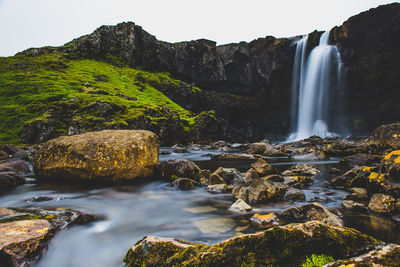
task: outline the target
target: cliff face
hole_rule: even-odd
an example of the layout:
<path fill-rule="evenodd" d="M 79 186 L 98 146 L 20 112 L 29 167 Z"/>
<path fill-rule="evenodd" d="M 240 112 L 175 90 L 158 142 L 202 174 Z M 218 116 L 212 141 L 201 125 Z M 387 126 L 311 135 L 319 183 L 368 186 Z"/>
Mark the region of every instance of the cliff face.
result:
<path fill-rule="evenodd" d="M 196 112 L 213 109 L 217 111 L 217 116 L 225 122 L 225 138 L 234 137 L 258 138 L 272 134 L 287 134 L 289 129 L 290 88 L 295 50 L 292 39 L 268 37 L 258 39 L 248 43 L 244 42 L 217 46 L 215 42 L 207 40 L 199 40 L 174 44 L 160 41 L 132 22 L 110 26 L 102 26 L 91 34 L 74 40 L 61 48 L 41 48 L 28 50 L 22 53 L 29 56 L 57 51 L 66 52 L 73 52 L 83 57 L 106 60 L 116 64 L 123 61 L 133 67 L 139 67 L 145 70 L 169 72 L 175 77 L 207 90 L 200 96 L 183 96 L 178 93 L 166 95 L 177 103 Z M 347 84 L 348 113 L 353 129 L 358 132 L 367 131 L 380 124 L 395 121 L 400 118 L 400 4 L 391 4 L 367 11 L 351 18 L 339 27 L 335 27 L 331 33 L 331 42 L 338 45 L 346 68 Z M 309 50 L 318 43 L 320 32 L 309 33 Z"/>

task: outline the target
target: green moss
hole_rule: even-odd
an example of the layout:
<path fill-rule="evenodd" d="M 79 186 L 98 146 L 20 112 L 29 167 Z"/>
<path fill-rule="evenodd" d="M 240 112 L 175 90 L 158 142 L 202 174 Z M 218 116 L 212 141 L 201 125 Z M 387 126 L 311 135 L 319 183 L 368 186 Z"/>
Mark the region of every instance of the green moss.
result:
<path fill-rule="evenodd" d="M 200 92 L 199 88 L 189 86 L 182 82 L 174 79 L 167 73 L 153 73 L 127 67 L 120 58 L 116 58 L 111 55 L 107 56 L 106 62 L 79 58 L 71 54 L 56 53 L 31 57 L 22 54 L 12 57 L 0 57 L 0 100 L 2 104 L 0 108 L 0 143 L 21 143 L 20 132 L 25 124 L 39 121 L 56 123 L 55 128 L 58 132 L 66 133 L 71 122 L 75 121 L 94 129 L 103 128 L 127 127 L 129 123 L 145 117 L 155 124 L 166 116 L 160 110 L 164 107 L 168 107 L 170 112 L 176 112 L 181 120 L 184 131 L 189 131 L 196 115 L 180 106 L 163 94 L 169 90 L 181 89 L 183 83 L 185 89 Z M 108 116 L 98 114 L 95 106 L 96 102 L 111 104 L 114 112 Z M 159 110 L 160 116 L 147 115 L 146 110 Z"/>
<path fill-rule="evenodd" d="M 331 256 L 323 254 L 319 255 L 313 254 L 311 256 L 306 258 L 306 260 L 302 263 L 302 267 L 317 267 L 322 266 L 329 263 L 334 261 L 334 260 Z"/>

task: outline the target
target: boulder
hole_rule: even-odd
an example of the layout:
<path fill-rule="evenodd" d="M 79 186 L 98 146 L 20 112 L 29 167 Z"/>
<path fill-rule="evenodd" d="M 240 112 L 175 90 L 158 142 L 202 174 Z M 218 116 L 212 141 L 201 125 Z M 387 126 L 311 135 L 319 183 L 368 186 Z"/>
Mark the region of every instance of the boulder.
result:
<path fill-rule="evenodd" d="M 269 157 L 280 157 L 287 156 L 288 154 L 280 150 L 269 144 L 267 144 L 266 148 L 263 153 L 264 156 Z"/>
<path fill-rule="evenodd" d="M 39 253 L 45 248 L 47 241 L 51 235 L 53 228 L 49 221 L 40 219 L 41 220 L 26 220 L 0 223 L 0 266 L 19 266 L 25 263 L 28 258 L 32 258 Z"/>
<path fill-rule="evenodd" d="M 259 174 L 252 168 L 250 168 L 245 174 L 243 179 L 245 184 L 247 185 L 251 183 L 251 182 L 260 178 Z"/>
<path fill-rule="evenodd" d="M 208 184 L 211 185 L 222 184 L 226 184 L 225 180 L 219 175 L 215 173 L 212 173 L 210 176 Z"/>
<path fill-rule="evenodd" d="M 124 258 L 125 265 L 129 266 L 301 266 L 306 255 L 326 253 L 336 259 L 359 255 L 374 248 L 382 243 L 353 229 L 327 225 L 317 221 L 313 221 L 305 223 L 291 224 L 283 226 L 276 226 L 267 230 L 252 234 L 237 236 L 220 243 L 212 245 L 197 244 L 169 238 L 146 237 L 130 248 Z"/>
<path fill-rule="evenodd" d="M 165 178 L 173 180 L 179 178 L 188 178 L 192 179 L 196 181 L 199 181 L 200 177 L 200 168 L 194 163 L 186 159 L 172 159 L 164 161 L 159 165 L 160 167 L 161 175 Z"/>
<path fill-rule="evenodd" d="M 329 225 L 338 226 L 343 226 L 343 221 L 337 216 L 326 209 L 325 207 L 318 203 L 314 202 L 315 203 L 311 203 L 287 209 L 278 214 L 279 219 L 286 223 L 291 223 L 309 221 L 316 220 Z"/>
<path fill-rule="evenodd" d="M 258 213 L 257 213 L 253 215 L 250 220 L 253 225 L 260 229 L 266 229 L 270 228 L 274 226 L 278 226 L 279 224 L 277 215 L 275 213 L 271 213 L 264 215 L 262 215 Z"/>
<path fill-rule="evenodd" d="M 300 190 L 296 188 L 290 187 L 286 192 L 284 196 L 284 199 L 294 201 L 301 201 L 305 200 L 306 197 L 305 197 L 304 193 Z"/>
<path fill-rule="evenodd" d="M 243 185 L 238 187 L 234 187 L 232 193 L 235 198 L 240 198 L 248 203 L 253 204 L 265 202 L 272 200 L 282 199 L 288 187 L 282 183 L 274 182 L 268 182 L 260 179 L 251 182 L 247 187 Z"/>
<path fill-rule="evenodd" d="M 363 188 L 353 187 L 354 188 L 350 188 L 351 193 L 352 191 L 351 197 L 354 199 L 367 199 L 368 197 L 367 189 Z"/>
<path fill-rule="evenodd" d="M 395 123 L 383 125 L 375 129 L 372 134 L 372 139 L 380 146 L 384 148 L 400 149 L 400 123 L 398 122 L 396 123 Z"/>
<path fill-rule="evenodd" d="M 344 200 L 341 204 L 345 209 L 352 210 L 360 210 L 362 211 L 367 209 L 365 205 L 361 203 L 356 202 L 352 200 Z"/>
<path fill-rule="evenodd" d="M 269 144 L 262 142 L 258 142 L 260 143 L 254 143 L 250 145 L 250 147 L 246 152 L 250 154 L 263 154 L 266 149 L 267 149 L 268 145 Z"/>
<path fill-rule="evenodd" d="M 209 183 L 210 178 L 211 174 L 211 171 L 207 169 L 202 169 L 199 174 L 200 180 L 200 184 L 203 186 Z"/>
<path fill-rule="evenodd" d="M 197 182 L 191 179 L 187 178 L 179 178 L 174 180 L 173 180 L 170 185 L 172 187 L 177 188 L 175 189 L 187 190 L 191 190 L 195 188 L 197 183 Z"/>
<path fill-rule="evenodd" d="M 299 188 L 303 188 L 313 183 L 314 181 L 312 177 L 310 176 L 284 176 L 284 184 L 286 184 L 292 187 Z"/>
<path fill-rule="evenodd" d="M 63 136 L 46 142 L 35 155 L 34 162 L 34 171 L 39 179 L 61 179 L 100 180 L 128 180 L 143 177 L 148 177 L 153 175 L 155 167 L 158 162 L 159 144 L 158 138 L 154 133 L 143 130 L 102 130 L 104 131 L 92 132 L 71 136 Z"/>
<path fill-rule="evenodd" d="M 353 155 L 342 158 L 339 162 L 339 166 L 346 169 L 363 166 L 378 166 L 382 159 L 382 157 L 378 155 L 368 154 L 363 153 L 359 153 L 354 155 Z"/>
<path fill-rule="evenodd" d="M 268 174 L 275 173 L 276 173 L 276 170 L 272 168 L 272 166 L 263 159 L 259 158 L 256 163 L 251 164 L 251 166 L 260 176 L 264 176 Z"/>
<path fill-rule="evenodd" d="M 224 153 L 220 154 L 215 154 L 211 155 L 211 160 L 220 161 L 255 161 L 256 159 L 256 157 L 254 155 L 242 153 Z"/>
<path fill-rule="evenodd" d="M 0 190 L 15 187 L 24 183 L 25 183 L 25 179 L 23 178 L 19 175 L 13 172 L 0 172 Z"/>
<path fill-rule="evenodd" d="M 231 185 L 223 184 L 216 184 L 212 185 L 208 185 L 207 187 L 207 190 L 211 193 L 216 193 L 231 192 L 233 188 Z"/>
<path fill-rule="evenodd" d="M 11 158 L 4 161 L 0 162 L 0 172 L 13 172 L 19 175 L 26 174 L 30 172 L 29 166 L 28 165 L 25 161 L 18 159 Z"/>
<path fill-rule="evenodd" d="M 237 169 L 233 168 L 226 168 L 220 167 L 211 175 L 213 175 L 215 174 L 223 178 L 224 181 L 229 185 L 238 186 L 243 184 L 244 182 L 244 178 L 243 176 Z"/>
<path fill-rule="evenodd" d="M 244 212 L 251 211 L 252 209 L 252 207 L 244 201 L 242 199 L 238 199 L 235 203 L 233 203 L 229 209 L 230 211 L 242 213 Z"/>
<path fill-rule="evenodd" d="M 367 253 L 350 259 L 340 260 L 324 265 L 326 267 L 330 267 L 353 266 L 399 266 L 400 260 L 400 245 L 394 244 L 389 244 L 384 246 L 379 247 Z"/>
<path fill-rule="evenodd" d="M 372 211 L 376 213 L 387 214 L 394 212 L 395 210 L 396 201 L 392 196 L 383 194 L 374 194 L 371 198 L 368 205 L 368 208 Z"/>
<path fill-rule="evenodd" d="M 282 174 L 285 176 L 314 176 L 320 174 L 321 172 L 319 169 L 311 165 L 306 163 L 307 164 L 297 164 L 293 166 L 288 170 L 284 171 Z"/>

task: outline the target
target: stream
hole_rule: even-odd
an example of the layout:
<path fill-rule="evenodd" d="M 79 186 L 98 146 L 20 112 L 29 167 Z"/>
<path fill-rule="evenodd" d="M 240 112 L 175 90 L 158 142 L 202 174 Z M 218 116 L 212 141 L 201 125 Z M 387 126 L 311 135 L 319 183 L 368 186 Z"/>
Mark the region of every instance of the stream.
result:
<path fill-rule="evenodd" d="M 9 207 L 67 207 L 102 216 L 102 220 L 88 225 L 71 227 L 58 233 L 51 241 L 48 250 L 34 266 L 124 266 L 122 259 L 129 248 L 146 235 L 173 237 L 189 241 L 213 244 L 241 233 L 251 233 L 258 230 L 249 224 L 249 218 L 256 212 L 278 212 L 284 209 L 309 202 L 316 201 L 331 209 L 340 209 L 346 226 L 353 227 L 363 232 L 385 241 L 400 243 L 400 228 L 399 223 L 387 217 L 346 211 L 341 209 L 341 201 L 346 192 L 330 188 L 328 170 L 337 164 L 339 158 L 326 161 L 297 161 L 284 158 L 271 158 L 270 164 L 283 171 L 298 163 L 312 163 L 324 172 L 314 178 L 315 182 L 303 191 L 306 196 L 305 202 L 276 202 L 255 206 L 251 213 L 243 215 L 232 213 L 228 209 L 234 201 L 231 194 L 212 194 L 201 188 L 189 191 L 178 191 L 168 186 L 168 182 L 160 179 L 142 180 L 129 184 L 94 185 L 80 184 L 28 183 L 0 195 L 0 206 Z M 219 166 L 234 167 L 243 172 L 250 168 L 250 162 L 215 162 L 210 160 L 210 154 L 222 153 L 216 150 L 192 150 L 188 153 L 177 154 L 172 152 L 172 148 L 161 148 L 161 152 L 170 154 L 160 156 L 160 161 L 172 158 L 184 158 L 194 161 L 202 168 L 207 168 L 213 171 Z M 31 201 L 37 196 L 45 196 L 52 200 L 38 202 Z"/>

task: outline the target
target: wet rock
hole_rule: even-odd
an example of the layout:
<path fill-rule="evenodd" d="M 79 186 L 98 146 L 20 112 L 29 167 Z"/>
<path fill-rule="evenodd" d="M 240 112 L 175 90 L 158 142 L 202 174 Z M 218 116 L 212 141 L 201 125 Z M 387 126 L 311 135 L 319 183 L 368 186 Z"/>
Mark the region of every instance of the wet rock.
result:
<path fill-rule="evenodd" d="M 215 154 L 211 155 L 211 160 L 220 161 L 255 161 L 256 159 L 256 157 L 254 155 L 241 153 L 224 153 L 220 154 Z"/>
<path fill-rule="evenodd" d="M 293 201 L 301 201 L 305 200 L 305 196 L 303 192 L 300 190 L 296 188 L 290 187 L 286 192 L 284 196 L 284 200 L 285 199 Z"/>
<path fill-rule="evenodd" d="M 318 203 L 314 202 L 314 203 L 307 204 L 299 206 L 282 211 L 279 215 L 279 219 L 287 223 L 302 222 L 307 221 L 316 220 L 329 225 L 338 226 L 343 226 L 343 221 L 337 216 L 326 209 L 325 207 Z"/>
<path fill-rule="evenodd" d="M 206 169 L 202 169 L 199 174 L 200 180 L 200 184 L 203 186 L 209 183 L 210 178 L 211 174 L 211 171 Z"/>
<path fill-rule="evenodd" d="M 268 163 L 263 159 L 259 158 L 256 163 L 251 164 L 251 166 L 260 176 L 264 176 L 268 174 L 275 173 L 276 173 L 276 170 Z"/>
<path fill-rule="evenodd" d="M 234 229 L 235 225 L 233 219 L 224 217 L 216 217 L 218 218 L 196 220 L 192 222 L 198 229 L 201 233 L 206 234 L 212 234 L 214 235 L 228 232 Z"/>
<path fill-rule="evenodd" d="M 362 211 L 367 209 L 365 205 L 361 203 L 356 202 L 352 200 L 344 200 L 341 204 L 345 209 L 354 210 L 360 210 Z"/>
<path fill-rule="evenodd" d="M 323 151 L 315 150 L 309 153 L 305 153 L 300 155 L 294 155 L 293 158 L 295 159 L 306 160 L 310 160 L 314 161 L 319 160 L 325 160 L 329 159 L 329 156 L 325 153 Z"/>
<path fill-rule="evenodd" d="M 396 181 L 400 181 L 400 150 L 394 150 L 396 151 L 392 151 L 384 156 L 381 163 L 381 172 L 387 174 L 392 180 Z"/>
<path fill-rule="evenodd" d="M 283 176 L 282 176 L 278 174 L 271 174 L 273 175 L 268 175 L 261 178 L 263 180 L 269 182 L 284 182 L 284 180 Z"/>
<path fill-rule="evenodd" d="M 22 160 L 26 161 L 30 160 L 29 159 L 27 152 L 23 150 L 21 150 L 12 155 L 13 158 Z"/>
<path fill-rule="evenodd" d="M 220 167 L 213 173 L 221 177 L 227 184 L 235 186 L 238 186 L 244 183 L 244 178 L 242 174 L 236 169 L 234 168 L 224 168 Z"/>
<path fill-rule="evenodd" d="M 170 179 L 175 179 L 180 177 L 194 179 L 192 180 L 199 181 L 200 173 L 200 168 L 194 163 L 186 159 L 171 159 L 165 161 L 160 164 L 160 169 L 163 177 Z"/>
<path fill-rule="evenodd" d="M 183 147 L 175 147 L 173 150 L 174 153 L 189 153 L 189 150 L 187 148 Z"/>
<path fill-rule="evenodd" d="M 11 188 L 25 183 L 25 179 L 23 178 L 19 175 L 13 172 L 0 172 L 0 190 Z"/>
<path fill-rule="evenodd" d="M 9 155 L 5 152 L 0 150 L 0 160 L 4 160 L 9 158 Z"/>
<path fill-rule="evenodd" d="M 93 180 L 128 180 L 143 177 L 148 177 L 154 174 L 155 167 L 158 162 L 159 143 L 158 138 L 154 133 L 142 130 L 104 130 L 96 132 L 90 132 L 78 135 L 60 137 L 46 142 L 39 151 L 35 154 L 34 165 L 34 170 L 38 178 L 43 179 L 70 179 Z"/>
<path fill-rule="evenodd" d="M 280 157 L 287 156 L 288 154 L 278 149 L 277 149 L 273 146 L 269 144 L 267 144 L 265 151 L 264 149 L 263 155 L 269 157 Z"/>
<path fill-rule="evenodd" d="M 353 193 L 351 195 L 353 199 L 367 199 L 368 197 L 367 189 L 363 188 L 354 187 L 349 190 Z"/>
<path fill-rule="evenodd" d="M 372 138 L 378 145 L 384 148 L 400 149 L 400 123 L 398 122 L 396 123 L 395 123 L 383 125 L 377 128 L 373 131 Z"/>
<path fill-rule="evenodd" d="M 185 190 L 191 190 L 195 188 L 197 183 L 197 182 L 191 179 L 187 178 L 178 178 L 171 182 L 170 186 L 176 188 L 176 189 Z"/>
<path fill-rule="evenodd" d="M 259 143 L 254 143 L 250 145 L 250 147 L 246 152 L 250 154 L 263 154 L 266 149 L 267 149 L 268 145 L 267 143 L 261 142 Z"/>
<path fill-rule="evenodd" d="M 382 158 L 378 155 L 368 154 L 362 153 L 358 153 L 358 154 L 342 158 L 339 162 L 339 166 L 343 168 L 350 168 L 364 166 L 378 166 Z"/>
<path fill-rule="evenodd" d="M 275 266 L 300 266 L 306 255 L 326 253 L 337 259 L 359 255 L 374 248 L 382 243 L 353 229 L 327 225 L 317 221 L 307 222 L 308 223 L 291 224 L 284 226 L 279 226 L 253 234 L 237 236 L 220 243 L 211 246 L 186 242 L 180 240 L 149 237 L 145 238 L 129 249 L 124 259 L 125 265 L 130 266 L 241 266 L 245 265 L 260 266 L 268 265 Z"/>
<path fill-rule="evenodd" d="M 250 168 L 245 174 L 243 180 L 246 185 L 250 184 L 251 182 L 260 178 L 259 174 L 252 168 Z"/>
<path fill-rule="evenodd" d="M 30 170 L 28 164 L 24 161 L 23 160 L 10 158 L 2 162 L 0 162 L 0 172 L 13 172 L 19 175 L 25 174 L 30 172 Z"/>
<path fill-rule="evenodd" d="M 275 213 L 271 213 L 264 215 L 262 215 L 258 213 L 257 213 L 253 215 L 250 220 L 252 224 L 261 229 L 266 229 L 270 228 L 274 226 L 278 226 L 279 224 L 277 215 Z"/>
<path fill-rule="evenodd" d="M 16 147 L 12 145 L 8 144 L 7 145 L 1 146 L 0 149 L 9 155 L 13 155 L 19 151 L 20 150 Z"/>
<path fill-rule="evenodd" d="M 298 164 L 294 166 L 293 166 L 288 170 L 284 171 L 282 174 L 285 176 L 314 176 L 320 174 L 321 172 L 319 169 L 309 164 Z"/>
<path fill-rule="evenodd" d="M 284 176 L 284 184 L 286 184 L 289 186 L 297 188 L 303 188 L 310 185 L 314 182 L 313 178 L 310 176 Z"/>
<path fill-rule="evenodd" d="M 211 185 L 222 184 L 226 184 L 225 180 L 219 175 L 216 173 L 212 173 L 210 176 L 208 184 Z"/>
<path fill-rule="evenodd" d="M 209 185 L 207 186 L 207 190 L 211 193 L 218 193 L 227 192 L 231 192 L 233 188 L 231 185 L 223 184 L 215 184 L 213 185 Z"/>
<path fill-rule="evenodd" d="M 234 212 L 244 212 L 251 211 L 252 209 L 252 207 L 244 201 L 241 199 L 239 199 L 228 209 Z"/>
<path fill-rule="evenodd" d="M 265 202 L 272 200 L 282 199 L 288 187 L 282 183 L 272 182 L 268 182 L 261 179 L 257 180 L 251 182 L 247 187 L 243 185 L 238 187 L 234 187 L 232 193 L 235 198 L 240 198 L 248 203 L 253 204 Z"/>
<path fill-rule="evenodd" d="M 400 261 L 400 246 L 396 244 L 390 244 L 383 246 L 379 247 L 367 253 L 350 259 L 340 260 L 324 265 L 327 267 L 352 266 L 398 266 Z"/>
<path fill-rule="evenodd" d="M 368 208 L 372 211 L 376 213 L 387 214 L 391 213 L 395 211 L 395 207 L 396 201 L 393 197 L 389 195 L 379 194 L 374 194 L 371 198 L 368 205 Z"/>
<path fill-rule="evenodd" d="M 38 196 L 34 197 L 28 200 L 28 202 L 44 202 L 53 200 L 53 197 L 43 196 Z"/>
<path fill-rule="evenodd" d="M 331 181 L 332 184 L 336 186 L 342 186 L 346 188 L 357 187 L 367 188 L 370 183 L 380 183 L 385 180 L 384 176 L 374 171 L 378 171 L 378 167 L 372 167 L 362 166 L 360 167 L 356 167 L 350 170 L 341 176 L 334 177 Z"/>
<path fill-rule="evenodd" d="M 19 266 L 25 264 L 28 259 L 32 259 L 44 249 L 53 229 L 52 225 L 46 220 L 23 220 L 11 222 L 0 223 L 0 262 L 4 266 Z"/>

